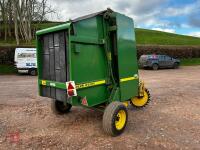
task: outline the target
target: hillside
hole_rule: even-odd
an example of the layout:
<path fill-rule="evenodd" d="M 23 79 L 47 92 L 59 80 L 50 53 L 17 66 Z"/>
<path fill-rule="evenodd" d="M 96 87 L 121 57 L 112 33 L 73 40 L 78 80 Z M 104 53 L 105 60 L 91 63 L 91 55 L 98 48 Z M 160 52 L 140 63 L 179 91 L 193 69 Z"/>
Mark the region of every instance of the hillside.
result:
<path fill-rule="evenodd" d="M 164 32 L 159 31 L 137 28 L 135 29 L 136 35 L 136 41 L 138 45 L 200 45 L 200 38 L 175 34 Z M 45 22 L 47 23 L 43 23 L 39 24 L 35 23 L 32 25 L 33 28 L 42 29 L 46 28 L 60 24 L 61 23 Z M 1 37 L 0 40 L 0 46 L 14 46 L 16 45 L 14 37 L 14 35 L 13 34 L 13 38 L 6 41 L 4 41 Z M 35 44 L 35 40 L 33 40 L 31 44 L 27 44 L 21 41 L 21 45 L 28 46 L 34 46 Z M 2 28 L 1 26 L 0 28 Z"/>
<path fill-rule="evenodd" d="M 137 44 L 148 45 L 200 45 L 200 38 L 189 36 L 180 35 L 171 33 L 163 32 L 159 31 L 151 30 L 136 28 L 136 40 Z"/>

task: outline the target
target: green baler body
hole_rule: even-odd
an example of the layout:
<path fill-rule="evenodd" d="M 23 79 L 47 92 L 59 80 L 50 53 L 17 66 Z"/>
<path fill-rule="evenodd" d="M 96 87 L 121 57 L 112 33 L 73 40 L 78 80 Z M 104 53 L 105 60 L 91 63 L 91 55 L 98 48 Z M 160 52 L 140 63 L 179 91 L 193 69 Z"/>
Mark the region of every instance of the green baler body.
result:
<path fill-rule="evenodd" d="M 37 47 L 38 69 L 38 83 L 40 96 L 43 96 L 52 98 L 69 103 L 73 105 L 82 105 L 80 101 L 84 98 L 87 99 L 87 106 L 94 107 L 104 103 L 109 103 L 113 101 L 126 101 L 133 97 L 138 96 L 139 85 L 136 46 L 133 19 L 113 11 L 107 10 L 71 21 L 70 21 L 65 24 L 50 28 L 38 31 L 37 34 Z M 66 85 L 66 81 L 75 81 L 78 96 L 70 97 L 67 96 Z"/>

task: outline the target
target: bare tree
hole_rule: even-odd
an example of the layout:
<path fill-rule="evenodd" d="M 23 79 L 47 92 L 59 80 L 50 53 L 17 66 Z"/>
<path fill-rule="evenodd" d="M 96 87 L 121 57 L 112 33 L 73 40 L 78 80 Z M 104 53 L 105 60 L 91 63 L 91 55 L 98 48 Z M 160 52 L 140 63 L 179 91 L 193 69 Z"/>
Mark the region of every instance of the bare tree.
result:
<path fill-rule="evenodd" d="M 8 9 L 7 8 L 8 12 L 8 34 L 10 38 L 12 36 L 11 33 L 12 19 L 12 0 L 8 0 L 8 7 L 7 5 Z"/>
<path fill-rule="evenodd" d="M 4 0 L 0 0 L 1 13 L 2 17 L 3 24 L 4 34 L 5 35 L 4 38 L 6 41 L 7 37 L 7 23 L 6 10 L 6 1 Z"/>
<path fill-rule="evenodd" d="M 33 29 L 32 25 L 34 21 L 39 23 L 45 20 L 47 15 L 50 13 L 55 13 L 55 9 L 54 11 L 51 6 L 49 6 L 47 2 L 49 0 L 0 0 L 0 22 L 3 26 L 2 29 L 4 29 L 4 37 L 5 41 L 7 39 L 7 35 L 11 37 L 13 23 L 14 25 L 14 31 L 17 44 L 19 44 L 20 40 L 21 39 L 27 42 L 29 44 L 34 36 L 34 35 L 32 31 Z"/>
<path fill-rule="evenodd" d="M 17 45 L 19 45 L 19 40 L 18 27 L 17 15 L 18 16 L 17 8 L 15 7 L 15 3 L 12 3 L 13 13 L 14 26 L 15 32 L 15 36 Z"/>
<path fill-rule="evenodd" d="M 1 5 L 0 7 L 0 37 L 1 39 L 2 31 L 1 33 L 2 21 L 2 14 Z"/>

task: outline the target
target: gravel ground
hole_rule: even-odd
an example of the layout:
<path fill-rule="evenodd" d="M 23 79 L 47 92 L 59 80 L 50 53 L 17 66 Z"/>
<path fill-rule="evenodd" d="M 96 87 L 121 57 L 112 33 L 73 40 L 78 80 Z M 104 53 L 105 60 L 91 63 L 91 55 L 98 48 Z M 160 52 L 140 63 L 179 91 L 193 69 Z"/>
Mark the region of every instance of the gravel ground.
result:
<path fill-rule="evenodd" d="M 57 116 L 52 113 L 50 105 L 52 100 L 45 98 L 37 96 L 37 78 L 29 76 L 16 76 L 12 75 L 6 76 L 0 76 L 0 149 L 86 149 L 154 149 L 200 149 L 200 65 L 193 67 L 185 67 L 175 70 L 171 69 L 155 71 L 149 70 L 140 70 L 140 77 L 144 80 L 152 95 L 152 101 L 147 107 L 141 110 L 136 110 L 130 106 L 128 107 L 129 119 L 125 132 L 120 136 L 116 137 L 112 137 L 105 135 L 102 129 L 102 113 L 95 111 L 77 107 L 73 107 L 71 112 L 63 116 Z"/>

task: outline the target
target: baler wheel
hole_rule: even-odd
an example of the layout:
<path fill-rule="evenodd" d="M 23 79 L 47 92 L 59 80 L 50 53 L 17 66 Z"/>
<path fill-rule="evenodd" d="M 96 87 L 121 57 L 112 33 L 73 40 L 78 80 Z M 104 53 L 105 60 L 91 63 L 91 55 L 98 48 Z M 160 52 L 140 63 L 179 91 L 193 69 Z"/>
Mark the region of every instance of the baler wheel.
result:
<path fill-rule="evenodd" d="M 122 133 L 124 130 L 126 126 L 128 118 L 127 108 L 126 107 L 123 103 L 119 102 L 111 102 L 106 108 L 104 112 L 103 119 L 103 128 L 106 133 L 112 136 L 116 136 Z"/>
<path fill-rule="evenodd" d="M 132 105 L 133 106 L 137 108 L 142 108 L 146 106 L 150 101 L 151 100 L 150 97 L 150 93 L 147 88 L 146 90 L 145 88 L 144 95 L 145 96 L 140 97 L 136 97 L 132 98 L 130 102 Z"/>
<path fill-rule="evenodd" d="M 67 103 L 66 102 L 66 106 L 62 101 L 54 100 L 52 100 L 51 107 L 52 111 L 56 114 L 61 115 L 65 114 L 69 112 L 72 106 L 71 104 Z"/>

